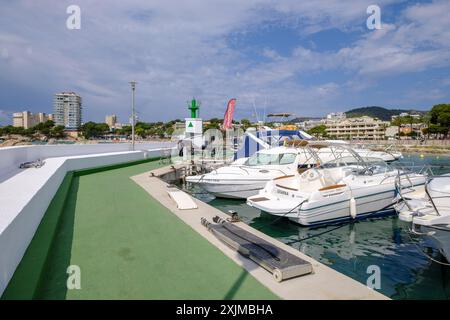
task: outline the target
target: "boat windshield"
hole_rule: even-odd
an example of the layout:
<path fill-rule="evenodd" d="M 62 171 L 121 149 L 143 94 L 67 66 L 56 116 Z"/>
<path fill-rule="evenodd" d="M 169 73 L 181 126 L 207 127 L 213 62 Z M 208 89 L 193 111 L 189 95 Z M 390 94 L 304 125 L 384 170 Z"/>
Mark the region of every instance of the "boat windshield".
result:
<path fill-rule="evenodd" d="M 362 157 L 363 162 L 356 158 L 352 156 L 346 156 L 344 157 L 340 157 L 322 164 L 319 168 L 329 169 L 330 168 L 342 167 L 347 166 L 352 168 L 355 174 L 363 174 L 368 175 L 385 173 L 394 169 L 385 162 L 379 158 L 367 157 Z"/>
<path fill-rule="evenodd" d="M 393 168 L 380 158 L 368 157 L 363 157 L 364 162 L 367 164 L 367 168 L 360 173 L 367 174 L 371 174 L 369 175 L 376 174 L 382 174 L 393 170 Z"/>
<path fill-rule="evenodd" d="M 296 153 L 283 153 L 279 154 L 273 153 L 267 153 L 257 152 L 247 160 L 245 164 L 249 166 L 272 165 L 286 165 L 294 163 L 296 157 Z"/>
<path fill-rule="evenodd" d="M 321 168 L 332 168 L 355 165 L 359 165 L 363 166 L 364 164 L 358 159 L 352 156 L 342 156 L 334 159 L 330 161 L 326 162 L 319 166 Z"/>

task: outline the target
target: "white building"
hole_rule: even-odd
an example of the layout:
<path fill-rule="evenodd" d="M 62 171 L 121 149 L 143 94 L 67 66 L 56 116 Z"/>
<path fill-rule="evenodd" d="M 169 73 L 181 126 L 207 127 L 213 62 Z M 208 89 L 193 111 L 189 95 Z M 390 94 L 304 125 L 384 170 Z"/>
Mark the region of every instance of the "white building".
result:
<path fill-rule="evenodd" d="M 398 114 L 400 115 L 395 115 L 391 116 L 391 119 L 392 121 L 398 117 L 403 117 L 410 116 L 416 119 L 420 119 L 421 117 L 421 115 L 419 114 L 415 114 L 404 112 L 402 113 Z"/>
<path fill-rule="evenodd" d="M 22 127 L 26 129 L 33 127 L 39 123 L 42 123 L 53 119 L 52 114 L 38 113 L 34 114 L 29 111 L 24 111 L 22 112 L 17 112 L 13 113 L 13 126 L 16 127 Z"/>
<path fill-rule="evenodd" d="M 385 138 L 386 131 L 386 127 L 389 126 L 389 122 L 378 120 L 380 119 L 373 118 L 366 116 L 355 118 L 349 118 L 342 120 L 327 121 L 326 126 L 326 130 L 328 135 L 334 138 L 339 139 L 366 139 L 377 140 Z"/>
<path fill-rule="evenodd" d="M 110 128 L 111 129 L 116 127 L 117 121 L 117 116 L 115 115 L 107 115 L 105 118 L 105 122 Z"/>
<path fill-rule="evenodd" d="M 311 119 L 305 121 L 296 123 L 296 124 L 299 128 L 300 129 L 306 131 L 311 129 L 315 127 L 320 125 L 324 125 L 326 123 L 326 119 L 318 119 L 320 120 L 315 119 Z"/>
<path fill-rule="evenodd" d="M 342 120 L 346 119 L 346 115 L 345 112 L 332 112 L 334 113 L 329 113 L 326 118 L 328 120 L 334 121 L 337 120 Z"/>
<path fill-rule="evenodd" d="M 55 94 L 54 99 L 54 119 L 55 125 L 60 125 L 64 126 L 69 130 L 77 130 L 80 128 L 82 120 L 82 101 L 81 97 L 77 94 L 73 92 L 63 92 Z"/>

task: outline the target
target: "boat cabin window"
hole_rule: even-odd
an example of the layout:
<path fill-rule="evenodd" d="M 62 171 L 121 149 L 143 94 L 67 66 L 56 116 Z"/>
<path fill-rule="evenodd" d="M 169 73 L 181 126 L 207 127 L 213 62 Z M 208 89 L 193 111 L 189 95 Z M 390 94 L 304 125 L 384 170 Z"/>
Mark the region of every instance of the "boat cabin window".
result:
<path fill-rule="evenodd" d="M 250 157 L 246 162 L 246 165 L 250 166 L 271 165 L 286 165 L 294 163 L 294 162 L 296 158 L 296 154 L 294 153 L 289 153 L 275 154 L 265 153 L 259 152 Z"/>
<path fill-rule="evenodd" d="M 280 163 L 278 164 L 283 165 L 291 164 L 295 161 L 296 157 L 296 154 L 292 153 L 285 153 L 280 155 Z"/>

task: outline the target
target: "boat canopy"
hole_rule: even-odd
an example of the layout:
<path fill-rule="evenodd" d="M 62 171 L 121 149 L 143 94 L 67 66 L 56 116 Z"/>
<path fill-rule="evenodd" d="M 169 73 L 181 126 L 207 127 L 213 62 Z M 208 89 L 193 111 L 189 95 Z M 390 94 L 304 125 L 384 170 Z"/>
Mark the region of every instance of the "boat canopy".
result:
<path fill-rule="evenodd" d="M 341 166 L 348 162 L 354 164 L 358 164 L 358 165 L 366 168 L 370 166 L 370 162 L 378 161 L 382 161 L 381 159 L 375 158 L 370 161 L 368 161 L 363 158 L 348 144 L 336 143 L 328 141 L 315 141 L 299 139 L 295 140 L 285 141 L 284 146 L 294 148 L 307 150 L 310 154 L 322 164 L 324 163 L 321 158 L 321 153 L 324 152 L 331 156 L 330 166 L 332 162 L 341 164 Z"/>

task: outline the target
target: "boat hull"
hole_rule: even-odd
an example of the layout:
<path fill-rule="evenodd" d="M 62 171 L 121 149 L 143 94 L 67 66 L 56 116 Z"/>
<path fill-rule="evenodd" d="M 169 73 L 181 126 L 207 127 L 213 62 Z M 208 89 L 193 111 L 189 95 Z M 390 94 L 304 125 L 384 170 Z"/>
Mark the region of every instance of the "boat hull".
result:
<path fill-rule="evenodd" d="M 420 226 L 420 231 L 429 235 L 429 237 L 435 242 L 438 247 L 442 255 L 446 258 L 447 262 L 450 262 L 450 226 L 429 227 L 427 226 Z"/>
<path fill-rule="evenodd" d="M 220 198 L 241 199 L 245 199 L 252 196 L 256 195 L 266 184 L 270 179 L 266 179 L 264 180 L 244 180 L 238 181 L 238 180 L 226 182 L 226 181 L 215 182 L 207 181 L 194 182 L 200 187 L 207 192 L 215 196 Z"/>
<path fill-rule="evenodd" d="M 309 226 L 323 224 L 337 223 L 349 220 L 360 220 L 372 216 L 382 216 L 395 213 L 393 207 L 395 194 L 395 190 L 387 190 L 385 191 L 370 193 L 372 192 L 367 192 L 354 197 L 356 204 L 356 214 L 354 218 L 351 214 L 351 203 L 349 198 L 338 203 L 334 203 L 320 207 L 307 208 L 299 210 L 297 217 L 290 218 L 290 220 L 300 224 Z"/>
<path fill-rule="evenodd" d="M 372 193 L 368 193 L 355 197 L 357 215 L 354 218 L 351 214 L 351 203 L 349 194 L 345 194 L 338 200 L 332 203 L 326 204 L 322 201 L 313 203 L 305 203 L 301 205 L 296 203 L 291 202 L 289 207 L 278 209 L 276 213 L 271 209 L 268 211 L 263 201 L 259 202 L 246 202 L 251 206 L 259 209 L 267 213 L 277 216 L 285 217 L 294 222 L 301 225 L 310 226 L 338 223 L 350 220 L 358 220 L 366 218 L 370 216 L 382 216 L 395 214 L 395 210 L 393 209 L 395 190 L 391 189 L 383 192 Z M 295 210 L 295 205 L 301 208 Z"/>
<path fill-rule="evenodd" d="M 256 197 L 247 199 L 247 204 L 270 214 L 281 217 L 285 217 L 294 222 L 302 225 L 309 226 L 338 223 L 349 220 L 358 220 L 370 217 L 390 215 L 395 214 L 394 205 L 396 202 L 396 190 L 392 182 L 384 184 L 365 187 L 351 190 L 346 187 L 327 193 L 323 193 L 316 199 L 302 199 L 286 191 L 284 197 L 271 195 L 265 196 L 263 192 Z M 412 180 L 413 185 L 419 185 L 424 183 L 424 177 L 418 177 Z M 352 203 L 354 200 L 354 209 Z"/>

